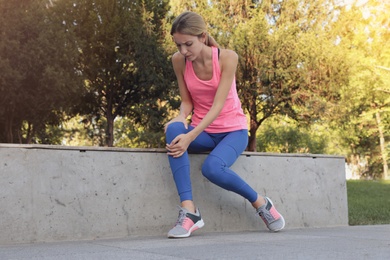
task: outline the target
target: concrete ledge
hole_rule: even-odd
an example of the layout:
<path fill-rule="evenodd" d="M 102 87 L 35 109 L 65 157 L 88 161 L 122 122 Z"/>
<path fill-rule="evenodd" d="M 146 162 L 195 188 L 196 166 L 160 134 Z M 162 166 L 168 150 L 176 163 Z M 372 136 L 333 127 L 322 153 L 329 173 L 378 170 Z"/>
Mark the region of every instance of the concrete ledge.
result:
<path fill-rule="evenodd" d="M 165 235 L 175 222 L 177 214 L 178 197 L 164 149 L 133 149 L 90 147 L 66 147 L 60 146 L 0 144 L 0 244 L 8 244 L 106 238 L 119 238 L 128 236 Z M 335 156 L 302 154 L 281 154 L 249 153 L 245 152 L 232 167 L 238 173 L 260 194 L 270 196 L 280 212 L 286 217 L 286 228 L 348 226 L 348 215 L 344 158 Z M 213 232 L 257 230 L 265 230 L 265 227 L 248 202 L 236 194 L 224 190 L 209 182 L 200 174 L 200 167 L 207 154 L 191 154 L 192 179 L 194 190 L 194 198 L 201 211 L 206 224 L 200 232 Z"/>

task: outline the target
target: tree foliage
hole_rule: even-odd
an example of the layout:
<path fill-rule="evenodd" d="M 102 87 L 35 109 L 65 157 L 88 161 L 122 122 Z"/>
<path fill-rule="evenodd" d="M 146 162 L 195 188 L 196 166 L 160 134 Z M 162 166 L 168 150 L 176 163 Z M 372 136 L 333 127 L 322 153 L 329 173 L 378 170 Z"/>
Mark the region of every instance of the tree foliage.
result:
<path fill-rule="evenodd" d="M 164 107 L 158 106 L 158 100 L 165 98 L 167 86 L 169 86 L 172 73 L 169 70 L 167 57 L 161 44 L 164 36 L 163 19 L 166 12 L 166 1 L 120 0 L 116 1 L 104 0 L 65 0 L 58 4 L 58 9 L 63 11 L 64 26 L 75 35 L 75 40 L 79 49 L 78 68 L 83 75 L 86 92 L 83 98 L 83 103 L 77 107 L 79 113 L 89 116 L 87 121 L 100 123 L 101 135 L 105 137 L 100 145 L 114 146 L 114 120 L 119 116 L 128 116 L 144 126 L 151 131 L 158 131 L 162 129 L 161 120 L 157 119 L 163 117 L 165 113 Z"/>
<path fill-rule="evenodd" d="M 180 13 L 187 10 L 198 12 L 205 18 L 209 32 L 222 47 L 235 50 L 240 57 L 236 80 L 243 107 L 250 120 L 250 140 L 248 149 L 287 152 L 342 152 L 352 161 L 357 159 L 368 161 L 369 170 L 374 177 L 386 176 L 389 150 L 390 103 L 390 37 L 389 4 L 385 1 L 293 0 L 289 1 L 271 0 L 187 0 L 59 0 L 0 0 L 0 92 L 0 142 L 73 144 L 139 147 L 164 147 L 163 124 L 176 113 L 180 100 L 170 59 L 176 49 L 169 32 L 173 19 Z M 307 141 L 309 132 L 313 142 Z M 323 140 L 316 134 L 323 133 Z M 288 122 L 279 118 L 289 118 Z"/>
<path fill-rule="evenodd" d="M 77 98 L 78 87 L 75 83 L 79 79 L 74 68 L 74 46 L 66 40 L 66 34 L 56 19 L 51 14 L 51 5 L 45 5 L 46 1 L 36 0 L 10 1 L 0 0 L 0 67 L 1 71 L 0 78 L 0 90 L 2 94 L 0 98 L 0 142 L 16 143 L 47 142 L 39 137 L 39 133 L 45 130 L 47 125 L 58 123 L 63 117 L 62 113 L 68 110 Z"/>
<path fill-rule="evenodd" d="M 332 32 L 335 38 L 340 39 L 340 44 L 347 52 L 351 66 L 349 84 L 341 89 L 342 99 L 341 105 L 333 123 L 335 127 L 340 128 L 340 132 L 346 145 L 350 147 L 349 160 L 353 162 L 357 159 L 368 161 L 369 171 L 372 177 L 382 177 L 386 178 L 389 148 L 388 143 L 390 130 L 390 80 L 390 20 L 388 16 L 390 5 L 383 1 L 370 1 L 359 5 L 358 3 L 344 7 L 343 13 L 335 24 Z"/>
<path fill-rule="evenodd" d="M 321 114 L 326 113 L 328 105 L 334 105 L 338 99 L 338 89 L 347 82 L 347 68 L 343 60 L 344 53 L 336 47 L 332 41 L 324 37 L 325 28 L 324 24 L 330 23 L 333 13 L 328 11 L 327 7 L 332 1 L 250 1 L 246 0 L 234 1 L 175 1 L 181 3 L 181 11 L 186 9 L 198 12 L 204 16 L 209 25 L 210 31 L 223 46 L 235 50 L 240 57 L 237 78 L 237 84 L 244 108 L 250 117 L 250 133 L 248 150 L 256 151 L 256 133 L 260 126 L 266 119 L 278 114 L 283 115 L 287 114 L 292 118 L 304 122 L 317 121 Z M 210 8 L 203 8 L 206 4 Z"/>
<path fill-rule="evenodd" d="M 324 133 L 323 129 L 318 125 L 312 125 L 304 127 L 295 121 L 288 117 L 275 116 L 264 122 L 257 135 L 257 148 L 259 151 L 276 153 L 299 153 L 322 154 L 326 153 L 331 136 Z"/>

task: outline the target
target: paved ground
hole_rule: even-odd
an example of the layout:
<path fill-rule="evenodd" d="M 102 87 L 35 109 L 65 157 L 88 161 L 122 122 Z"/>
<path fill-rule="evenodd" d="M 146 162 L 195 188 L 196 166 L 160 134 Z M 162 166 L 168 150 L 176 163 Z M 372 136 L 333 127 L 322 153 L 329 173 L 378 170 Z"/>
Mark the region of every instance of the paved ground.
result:
<path fill-rule="evenodd" d="M 377 226 L 360 226 L 329 228 L 314 228 L 287 230 L 278 233 L 260 232 L 220 233 L 206 233 L 201 230 L 194 233 L 192 237 L 185 239 L 168 239 L 164 237 L 132 237 L 120 239 L 50 243 L 0 246 L 0 260 L 19 259 L 27 259 L 31 260 L 40 259 L 66 260 L 81 259 L 85 260 L 110 259 L 151 259 L 250 259 L 308 259 L 312 260 L 331 259 L 378 259 L 382 260 L 390 259 L 390 225 L 379 225 Z"/>

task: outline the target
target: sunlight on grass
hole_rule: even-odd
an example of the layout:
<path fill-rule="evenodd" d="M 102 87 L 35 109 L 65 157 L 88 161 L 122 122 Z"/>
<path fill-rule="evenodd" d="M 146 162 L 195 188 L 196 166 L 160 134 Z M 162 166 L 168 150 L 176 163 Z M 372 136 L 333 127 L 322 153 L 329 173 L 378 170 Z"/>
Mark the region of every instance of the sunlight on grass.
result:
<path fill-rule="evenodd" d="M 390 181 L 372 181 L 350 180 L 347 183 L 348 204 L 349 214 L 349 225 L 362 225 L 385 224 L 390 224 Z"/>

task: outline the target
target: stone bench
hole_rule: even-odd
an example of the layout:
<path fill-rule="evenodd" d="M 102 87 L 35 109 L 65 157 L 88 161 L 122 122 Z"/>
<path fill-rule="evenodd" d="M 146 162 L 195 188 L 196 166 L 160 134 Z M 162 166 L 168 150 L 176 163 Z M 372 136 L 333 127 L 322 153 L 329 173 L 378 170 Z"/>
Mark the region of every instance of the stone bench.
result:
<path fill-rule="evenodd" d="M 130 236 L 165 236 L 167 231 L 172 227 L 177 217 L 179 200 L 173 180 L 165 151 L 161 149 L 133 149 L 90 147 L 67 147 L 61 146 L 0 144 L 0 244 L 8 244 L 106 238 L 118 238 Z M 277 154 L 244 152 L 232 167 L 239 174 L 256 190 L 262 195 L 269 196 L 286 219 L 286 229 L 310 227 L 348 226 L 348 215 L 344 157 L 307 154 Z M 194 200 L 201 210 L 206 226 L 196 233 L 206 232 L 265 231 L 266 227 L 255 213 L 249 202 L 234 193 L 219 188 L 203 177 L 200 171 L 201 165 L 207 154 L 191 154 L 192 183 L 194 190 Z"/>

